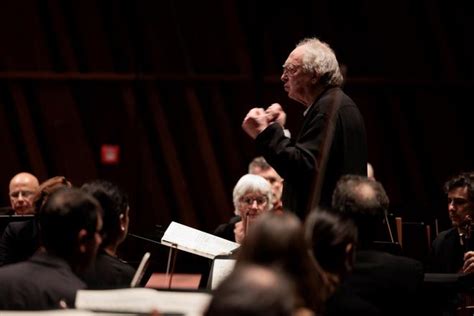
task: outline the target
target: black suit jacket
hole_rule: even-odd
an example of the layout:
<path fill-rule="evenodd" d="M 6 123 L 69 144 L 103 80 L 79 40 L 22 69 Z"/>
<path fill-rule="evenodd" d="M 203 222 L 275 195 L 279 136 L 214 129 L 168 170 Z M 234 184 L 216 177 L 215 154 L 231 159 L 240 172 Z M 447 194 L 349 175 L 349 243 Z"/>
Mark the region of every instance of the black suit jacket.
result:
<path fill-rule="evenodd" d="M 42 252 L 36 254 L 27 261 L 22 262 L 10 265 L 0 268 L 0 310 L 35 310 L 56 309 L 60 307 L 59 302 L 64 301 L 70 308 L 74 307 L 75 298 L 77 290 L 85 288 L 85 283 L 78 278 L 73 272 L 67 262 L 60 258 Z"/>
<path fill-rule="evenodd" d="M 218 226 L 215 230 L 213 234 L 216 236 L 226 239 L 233 242 L 236 242 L 234 233 L 235 225 L 237 222 L 241 221 L 241 217 L 239 216 L 233 216 L 228 223 L 222 224 Z"/>
<path fill-rule="evenodd" d="M 0 266 L 14 263 L 26 260 L 32 256 L 39 247 L 39 236 L 37 218 L 21 222 L 13 222 L 8 224 L 0 240 Z"/>
<path fill-rule="evenodd" d="M 130 265 L 124 261 L 116 257 L 112 257 L 103 250 L 100 250 L 97 255 L 95 262 L 89 271 L 85 274 L 84 279 L 90 289 L 103 289 L 126 288 L 130 287 L 130 284 L 135 273 L 135 269 Z"/>
<path fill-rule="evenodd" d="M 364 300 L 376 306 L 382 315 L 417 315 L 420 309 L 421 293 L 424 278 L 424 274 L 422 264 L 416 260 L 383 252 L 371 250 L 361 250 L 356 253 L 354 268 L 351 274 L 346 277 L 342 285 L 344 289 L 350 291 Z"/>
<path fill-rule="evenodd" d="M 355 174 L 366 175 L 367 149 L 365 128 L 362 116 L 354 102 L 338 87 L 328 87 L 307 111 L 299 133 L 295 139 L 290 139 L 284 136 L 283 129 L 279 124 L 271 124 L 256 137 L 257 149 L 274 168 L 285 180 L 282 199 L 284 208 L 297 213 L 301 218 L 305 217 L 308 210 L 309 200 L 312 194 L 311 190 L 316 177 L 320 169 L 320 156 L 325 136 L 325 131 L 331 111 L 335 106 L 335 129 L 329 153 L 321 194 L 320 205 L 325 206 L 330 206 L 332 193 L 339 178 L 345 174 Z"/>
<path fill-rule="evenodd" d="M 340 286 L 325 302 L 324 311 L 323 316 L 336 316 L 353 315 L 376 316 L 382 316 L 379 310 L 372 304 L 362 299 L 347 289 Z"/>
<path fill-rule="evenodd" d="M 432 247 L 432 253 L 430 267 L 431 272 L 440 273 L 459 273 L 464 263 L 464 250 L 460 243 L 458 232 L 456 228 L 451 228 L 451 229 L 440 232 L 434 241 Z"/>

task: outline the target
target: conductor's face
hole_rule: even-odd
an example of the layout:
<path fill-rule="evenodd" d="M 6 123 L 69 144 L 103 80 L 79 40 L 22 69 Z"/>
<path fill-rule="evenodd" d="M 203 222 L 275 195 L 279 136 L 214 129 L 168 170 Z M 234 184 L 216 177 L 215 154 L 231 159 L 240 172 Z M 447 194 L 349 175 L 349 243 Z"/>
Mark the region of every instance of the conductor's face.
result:
<path fill-rule="evenodd" d="M 283 66 L 283 72 L 281 78 L 284 84 L 284 88 L 290 98 L 307 106 L 309 106 L 308 101 L 311 97 L 311 93 L 313 88 L 311 81 L 314 77 L 313 73 L 304 69 L 302 66 L 303 62 L 302 61 L 304 53 L 304 45 L 294 49 L 288 57 Z"/>

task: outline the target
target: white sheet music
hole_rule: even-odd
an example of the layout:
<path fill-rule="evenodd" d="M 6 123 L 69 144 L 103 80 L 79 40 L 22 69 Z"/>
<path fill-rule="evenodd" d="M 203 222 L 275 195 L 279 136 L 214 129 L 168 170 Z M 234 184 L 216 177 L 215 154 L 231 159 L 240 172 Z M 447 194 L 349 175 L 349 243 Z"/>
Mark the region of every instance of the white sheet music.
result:
<path fill-rule="evenodd" d="M 201 231 L 172 221 L 162 238 L 162 244 L 168 245 L 179 249 L 188 252 L 212 259 L 219 255 L 225 255 L 229 254 L 240 246 L 239 244 Z"/>
<path fill-rule="evenodd" d="M 0 315 L 3 316 L 35 316 L 42 315 L 47 316 L 45 315 L 58 316 L 92 316 L 96 315 L 93 312 L 80 310 L 68 309 L 66 310 L 56 310 L 34 311 L 0 311 Z"/>
<path fill-rule="evenodd" d="M 211 289 L 215 289 L 234 269 L 236 260 L 232 259 L 215 259 L 213 263 L 212 272 L 212 276 Z"/>
<path fill-rule="evenodd" d="M 134 288 L 130 289 L 104 290 L 78 290 L 76 298 L 76 308 L 97 311 L 127 312 L 142 313 L 148 313 L 155 309 L 163 313 L 180 313 L 191 316 L 198 315 L 202 315 L 210 301 L 211 295 L 207 293 L 195 292 L 183 292 L 161 291 L 145 288 Z"/>

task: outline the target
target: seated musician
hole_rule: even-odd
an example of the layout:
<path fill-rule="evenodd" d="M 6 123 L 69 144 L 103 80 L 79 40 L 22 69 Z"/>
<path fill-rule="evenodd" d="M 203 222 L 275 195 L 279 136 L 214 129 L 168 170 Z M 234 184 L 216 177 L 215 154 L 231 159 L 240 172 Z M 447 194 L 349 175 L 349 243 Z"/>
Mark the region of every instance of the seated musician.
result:
<path fill-rule="evenodd" d="M 474 215 L 474 173 L 463 172 L 453 177 L 446 182 L 444 186 L 444 190 L 447 196 L 449 218 L 451 222 L 452 227 L 439 233 L 433 243 L 429 269 L 432 272 L 436 273 L 461 274 L 454 285 L 446 281 L 442 284 L 442 288 L 436 287 L 430 291 L 429 296 L 441 306 L 435 307 L 439 310 L 447 311 L 452 314 L 456 311 L 457 315 L 471 315 L 466 307 L 473 305 L 474 299 L 470 289 L 474 283 L 474 244 L 471 231 L 472 229 L 472 219 Z"/>
<path fill-rule="evenodd" d="M 90 194 L 97 199 L 103 210 L 103 226 L 102 235 L 103 239 L 98 251 L 95 263 L 87 273 L 83 276 L 89 288 L 100 289 L 124 288 L 129 287 L 136 270 L 123 260 L 119 258 L 117 250 L 119 246 L 125 239 L 127 235 L 129 223 L 129 211 L 130 209 L 127 196 L 121 190 L 118 186 L 110 182 L 102 180 L 97 180 L 86 183 L 82 186 L 82 190 Z"/>
<path fill-rule="evenodd" d="M 228 224 L 223 225 L 228 227 L 223 229 L 222 225 L 216 230 L 215 234 L 220 237 L 226 238 L 233 241 L 240 243 L 242 242 L 246 234 L 248 228 L 260 214 L 267 212 L 273 209 L 273 198 L 272 187 L 269 182 L 259 175 L 247 174 L 240 178 L 233 190 L 234 213 L 239 216 Z M 224 232 L 230 229 L 234 236 L 231 239 L 229 232 L 225 233 Z"/>
<path fill-rule="evenodd" d="M 383 218 L 383 214 L 389 208 L 389 199 L 382 185 L 377 181 L 358 175 L 344 175 L 338 182 L 333 195 L 332 208 L 340 214 L 354 221 L 358 231 L 358 241 L 352 273 L 346 276 L 341 285 L 343 290 L 353 293 L 376 307 L 382 315 L 415 315 L 420 307 L 418 300 L 423 285 L 423 268 L 421 263 L 413 259 L 400 256 L 396 256 L 373 248 L 376 232 L 373 228 Z"/>
<path fill-rule="evenodd" d="M 450 229 L 440 232 L 436 239 L 434 240 L 432 248 L 431 264 L 430 271 L 438 273 L 472 273 L 474 270 L 474 243 L 471 239 L 471 226 L 474 215 L 474 173 L 462 173 L 446 181 L 444 188 L 446 195 L 447 193 L 448 211 L 449 216 L 452 226 Z"/>

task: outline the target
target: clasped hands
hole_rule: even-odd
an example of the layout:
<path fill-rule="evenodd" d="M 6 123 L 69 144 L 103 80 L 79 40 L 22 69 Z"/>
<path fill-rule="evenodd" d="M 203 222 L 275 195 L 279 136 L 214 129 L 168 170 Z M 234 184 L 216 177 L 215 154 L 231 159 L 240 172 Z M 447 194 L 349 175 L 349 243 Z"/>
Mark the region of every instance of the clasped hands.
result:
<path fill-rule="evenodd" d="M 262 108 L 252 108 L 248 113 L 244 119 L 242 125 L 243 130 L 251 137 L 254 139 L 264 130 L 272 123 L 276 123 L 280 124 L 283 128 L 286 122 L 286 114 L 283 110 L 280 104 L 274 103 L 265 110 Z"/>

